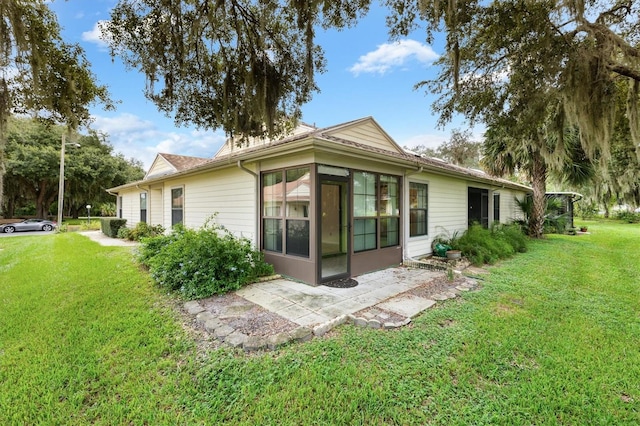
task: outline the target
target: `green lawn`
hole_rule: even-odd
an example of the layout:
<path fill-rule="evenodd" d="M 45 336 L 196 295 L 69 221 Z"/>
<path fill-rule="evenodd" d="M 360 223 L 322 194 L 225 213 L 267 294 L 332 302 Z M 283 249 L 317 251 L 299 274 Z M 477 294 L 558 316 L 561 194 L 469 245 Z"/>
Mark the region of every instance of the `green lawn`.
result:
<path fill-rule="evenodd" d="M 479 290 L 437 305 L 403 329 L 388 332 L 344 326 L 324 337 L 275 352 L 246 356 L 225 348 L 203 354 L 182 327 L 173 299 L 161 294 L 132 260 L 129 248 L 102 247 L 77 234 L 0 238 L 0 424 L 265 424 L 571 424 L 640 424 L 640 226 L 588 222 L 591 235 L 555 236 L 531 244 L 530 251 L 492 268 Z"/>

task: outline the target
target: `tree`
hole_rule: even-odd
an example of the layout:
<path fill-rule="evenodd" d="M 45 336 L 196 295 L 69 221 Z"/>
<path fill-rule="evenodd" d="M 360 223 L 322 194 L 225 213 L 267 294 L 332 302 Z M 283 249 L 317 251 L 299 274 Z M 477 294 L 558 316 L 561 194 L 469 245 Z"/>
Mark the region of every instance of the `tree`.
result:
<path fill-rule="evenodd" d="M 438 148 L 439 156 L 449 162 L 461 166 L 471 168 L 479 166 L 481 143 L 472 141 L 471 138 L 471 134 L 470 130 L 462 131 L 458 129 L 453 129 L 449 141 L 444 143 Z"/>
<path fill-rule="evenodd" d="M 61 135 L 69 130 L 61 126 L 50 126 L 36 120 L 22 119 L 10 119 L 8 127 L 8 140 L 6 152 L 7 178 L 4 183 L 6 196 L 3 211 L 11 217 L 16 209 L 32 202 L 35 206 L 35 214 L 39 217 L 46 217 L 58 196 L 59 148 Z M 105 136 L 92 132 L 87 135 L 74 134 L 71 139 L 78 142 L 80 147 L 66 150 L 65 181 L 65 205 L 68 213 L 75 217 L 84 210 L 87 204 L 95 205 L 111 200 L 105 189 L 144 177 L 144 171 L 141 164 L 133 160 L 127 160 L 120 154 L 115 155 Z"/>
<path fill-rule="evenodd" d="M 95 101 L 103 102 L 107 108 L 112 107 L 106 88 L 97 84 L 82 50 L 79 45 L 66 43 L 62 40 L 58 23 L 54 13 L 50 10 L 44 0 L 23 1 L 19 0 L 2 0 L 0 4 L 0 201 L 2 197 L 2 183 L 4 166 L 3 157 L 6 141 L 7 121 L 13 113 L 29 113 L 37 115 L 56 123 L 65 123 L 73 131 L 90 120 L 89 106 Z"/>
<path fill-rule="evenodd" d="M 443 143 L 436 148 L 431 148 L 424 145 L 420 145 L 410 148 L 405 146 L 404 149 L 426 156 L 440 158 L 450 163 L 469 168 L 475 168 L 479 167 L 480 154 L 482 145 L 482 142 L 475 142 L 471 140 L 471 132 L 468 130 L 463 131 L 458 129 L 453 129 L 449 140 Z"/>
<path fill-rule="evenodd" d="M 619 81 L 627 81 L 629 89 L 626 95 L 627 115 L 636 151 L 640 158 L 640 118 L 638 114 L 638 103 L 640 88 L 640 52 L 637 41 L 640 36 L 640 3 L 629 0 L 607 2 L 576 0 L 529 1 L 519 0 L 480 2 L 473 0 L 439 0 L 407 3 L 401 0 L 387 0 L 394 13 L 389 19 L 392 35 L 398 36 L 407 34 L 418 25 L 418 17 L 427 23 L 427 39 L 432 40 L 435 31 L 445 31 L 448 52 L 440 58 L 441 73 L 436 80 L 419 83 L 418 87 L 427 87 L 443 95 L 434 106 L 441 114 L 441 122 L 448 122 L 454 114 L 461 113 L 472 121 L 491 122 L 494 117 L 518 111 L 522 100 L 548 89 L 555 91 L 551 105 L 556 105 L 552 119 L 547 122 L 549 129 L 553 128 L 558 138 L 562 138 L 566 127 L 578 128 L 583 149 L 591 159 L 608 157 L 614 123 L 615 87 Z"/>
<path fill-rule="evenodd" d="M 317 88 L 313 74 L 323 71 L 325 62 L 322 49 L 313 42 L 317 26 L 342 28 L 355 22 L 356 18 L 367 11 L 370 0 L 318 0 L 314 1 L 240 0 L 184 0 L 180 1 L 148 0 L 120 0 L 112 11 L 111 20 L 102 27 L 104 38 L 110 42 L 112 54 L 120 56 L 127 65 L 144 73 L 147 78 L 146 96 L 163 112 L 173 116 L 177 124 L 191 123 L 204 128 L 222 128 L 228 135 L 247 136 L 277 135 L 300 116 L 300 106 L 309 100 Z"/>

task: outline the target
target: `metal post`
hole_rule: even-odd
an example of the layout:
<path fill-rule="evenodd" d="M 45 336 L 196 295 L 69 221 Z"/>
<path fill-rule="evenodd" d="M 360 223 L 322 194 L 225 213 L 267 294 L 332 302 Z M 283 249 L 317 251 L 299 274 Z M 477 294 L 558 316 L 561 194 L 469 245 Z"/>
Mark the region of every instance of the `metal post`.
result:
<path fill-rule="evenodd" d="M 87 210 L 88 214 L 88 227 L 90 228 L 91 223 L 91 219 L 90 214 L 91 205 L 86 205 Z"/>
<path fill-rule="evenodd" d="M 60 159 L 59 184 L 58 203 L 57 226 L 59 231 L 62 225 L 63 211 L 64 187 L 64 164 L 65 154 L 66 136 L 63 132 L 62 137 Z"/>

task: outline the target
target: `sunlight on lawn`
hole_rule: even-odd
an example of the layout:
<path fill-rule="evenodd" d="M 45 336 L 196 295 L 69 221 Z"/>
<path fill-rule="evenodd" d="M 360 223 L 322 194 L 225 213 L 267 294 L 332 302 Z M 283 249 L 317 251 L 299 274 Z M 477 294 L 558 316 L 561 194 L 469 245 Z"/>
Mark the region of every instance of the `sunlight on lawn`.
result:
<path fill-rule="evenodd" d="M 68 234 L 0 239 L 0 424 L 198 424 L 492 424 L 640 424 L 640 262 L 640 226 L 589 222 L 590 235 L 554 236 L 531 243 L 530 250 L 492 268 L 478 290 L 438 305 L 416 318 L 410 326 L 394 331 L 360 329 L 346 325 L 310 342 L 287 347 L 279 351 L 248 355 L 225 348 L 203 352 L 183 326 L 175 300 L 162 294 L 133 260 L 130 248 L 102 247 L 80 235 Z"/>

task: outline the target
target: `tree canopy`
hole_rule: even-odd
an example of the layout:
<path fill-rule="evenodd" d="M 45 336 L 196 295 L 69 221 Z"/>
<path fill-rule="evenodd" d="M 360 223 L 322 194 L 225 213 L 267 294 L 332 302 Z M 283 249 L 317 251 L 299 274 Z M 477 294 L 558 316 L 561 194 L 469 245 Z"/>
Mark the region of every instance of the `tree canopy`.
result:
<path fill-rule="evenodd" d="M 314 75 L 324 70 L 325 62 L 322 49 L 313 40 L 318 26 L 342 28 L 351 24 L 368 9 L 369 0 L 293 0 L 284 2 L 275 0 L 188 0 L 178 1 L 152 0 L 119 0 L 111 15 L 111 20 L 103 25 L 103 36 L 110 42 L 112 53 L 120 56 L 129 66 L 143 72 L 147 79 L 146 95 L 161 111 L 174 118 L 177 125 L 191 123 L 203 128 L 222 128 L 228 135 L 244 137 L 249 136 L 276 135 L 290 126 L 292 120 L 299 118 L 301 105 L 310 100 L 313 92 L 318 90 Z"/>
<path fill-rule="evenodd" d="M 59 126 L 50 126 L 36 120 L 24 119 L 10 119 L 8 126 L 8 140 L 6 148 L 6 178 L 4 182 L 5 196 L 1 211 L 11 217 L 17 209 L 33 207 L 35 216 L 46 217 L 58 196 L 58 181 L 61 134 L 69 132 L 66 128 Z M 103 202 L 111 201 L 112 197 L 106 193 L 106 189 L 144 177 L 144 171 L 140 162 L 126 159 L 120 154 L 114 154 L 113 149 L 104 136 L 92 132 L 86 135 L 73 133 L 71 139 L 81 146 L 66 149 L 65 178 L 66 182 L 65 201 L 66 213 L 75 216 L 88 204 L 96 205 Z"/>
<path fill-rule="evenodd" d="M 442 95 L 434 107 L 441 115 L 441 121 L 446 122 L 456 113 L 461 113 L 472 121 L 482 121 L 490 125 L 497 121 L 522 120 L 522 113 L 543 115 L 550 129 L 552 123 L 557 136 L 561 139 L 566 126 L 578 128 L 584 151 L 591 157 L 607 157 L 615 122 L 614 113 L 618 82 L 626 80 L 628 88 L 626 95 L 627 115 L 633 140 L 640 159 L 640 120 L 638 113 L 640 78 L 640 3 L 630 0 L 603 1 L 595 0 L 514 0 L 483 2 L 475 0 L 437 0 L 422 2 L 405 2 L 401 0 L 387 0 L 396 13 L 389 20 L 393 34 L 397 36 L 406 34 L 420 24 L 419 19 L 427 23 L 427 39 L 431 40 L 435 31 L 442 31 L 446 34 L 447 54 L 440 57 L 441 71 L 437 79 L 418 84 Z M 531 97 L 543 100 L 533 108 Z"/>
<path fill-rule="evenodd" d="M 6 126 L 8 118 L 15 113 L 36 115 L 55 123 L 63 123 L 73 130 L 90 121 L 89 106 L 96 101 L 104 103 L 106 107 L 112 107 L 106 88 L 97 83 L 82 49 L 79 45 L 66 43 L 61 36 L 61 31 L 56 17 L 44 0 L 23 1 L 19 0 L 1 0 L 0 5 L 0 199 L 2 199 L 3 153 L 6 141 Z"/>
<path fill-rule="evenodd" d="M 423 145 L 419 145 L 411 148 L 403 147 L 406 149 L 419 154 L 423 154 L 428 156 L 440 158 L 450 163 L 469 168 L 480 168 L 480 156 L 482 143 L 471 139 L 471 131 L 467 130 L 453 129 L 449 140 L 444 142 L 436 148 L 431 148 Z"/>

